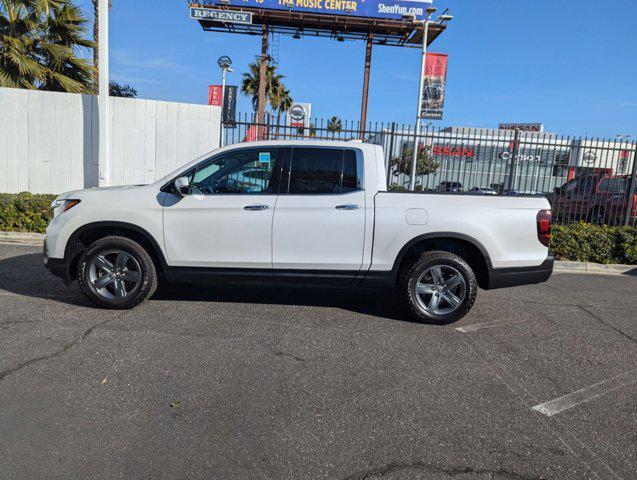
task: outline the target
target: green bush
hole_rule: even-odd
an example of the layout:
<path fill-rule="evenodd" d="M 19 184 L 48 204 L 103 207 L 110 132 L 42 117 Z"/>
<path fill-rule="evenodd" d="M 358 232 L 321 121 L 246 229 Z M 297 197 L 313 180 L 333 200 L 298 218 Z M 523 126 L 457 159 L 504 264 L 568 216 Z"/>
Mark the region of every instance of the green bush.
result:
<path fill-rule="evenodd" d="M 637 227 L 613 227 L 596 225 L 580 222 L 567 225 L 553 225 L 550 248 L 551 252 L 557 259 L 608 264 L 610 263 L 631 264 L 637 264 Z"/>
<path fill-rule="evenodd" d="M 35 232 L 44 233 L 53 213 L 50 207 L 51 202 L 56 198 L 56 195 L 36 194 L 25 192 L 17 194 L 12 194 L 0 193 L 0 231 Z"/>

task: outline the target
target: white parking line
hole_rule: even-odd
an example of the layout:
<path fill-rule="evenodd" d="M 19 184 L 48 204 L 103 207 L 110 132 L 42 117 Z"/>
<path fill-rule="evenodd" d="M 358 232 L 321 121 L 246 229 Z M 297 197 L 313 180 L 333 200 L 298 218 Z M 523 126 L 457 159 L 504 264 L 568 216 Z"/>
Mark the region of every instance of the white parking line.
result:
<path fill-rule="evenodd" d="M 624 373 L 569 394 L 547 402 L 531 407 L 531 409 L 539 412 L 549 417 L 573 407 L 592 400 L 605 394 L 623 387 L 637 382 L 637 370 L 634 370 Z"/>
<path fill-rule="evenodd" d="M 501 321 L 489 322 L 474 324 L 463 327 L 456 327 L 455 330 L 463 333 L 467 333 L 476 331 L 488 328 L 499 327 L 497 326 L 508 325 L 523 323 L 527 322 L 534 319 L 525 319 L 527 320 L 505 321 Z"/>

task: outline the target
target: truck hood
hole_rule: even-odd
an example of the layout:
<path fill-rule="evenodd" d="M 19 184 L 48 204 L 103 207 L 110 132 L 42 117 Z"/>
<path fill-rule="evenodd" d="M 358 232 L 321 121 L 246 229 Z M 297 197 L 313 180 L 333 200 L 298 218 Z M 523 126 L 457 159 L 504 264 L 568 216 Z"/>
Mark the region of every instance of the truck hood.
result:
<path fill-rule="evenodd" d="M 77 198 L 81 198 L 86 195 L 99 194 L 99 192 L 108 192 L 127 191 L 144 188 L 148 185 L 123 185 L 121 186 L 97 187 L 93 187 L 85 189 L 70 191 L 59 195 L 57 199 Z"/>

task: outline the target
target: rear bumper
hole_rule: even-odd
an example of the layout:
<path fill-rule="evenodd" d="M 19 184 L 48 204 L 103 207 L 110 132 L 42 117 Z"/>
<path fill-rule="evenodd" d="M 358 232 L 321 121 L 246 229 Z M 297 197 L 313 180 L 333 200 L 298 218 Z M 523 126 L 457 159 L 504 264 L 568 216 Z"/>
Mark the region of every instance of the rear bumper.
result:
<path fill-rule="evenodd" d="M 489 274 L 489 282 L 488 289 L 494 289 L 510 287 L 522 285 L 542 283 L 548 280 L 553 272 L 554 262 L 554 258 L 550 255 L 541 265 L 533 267 L 523 267 L 490 269 Z"/>

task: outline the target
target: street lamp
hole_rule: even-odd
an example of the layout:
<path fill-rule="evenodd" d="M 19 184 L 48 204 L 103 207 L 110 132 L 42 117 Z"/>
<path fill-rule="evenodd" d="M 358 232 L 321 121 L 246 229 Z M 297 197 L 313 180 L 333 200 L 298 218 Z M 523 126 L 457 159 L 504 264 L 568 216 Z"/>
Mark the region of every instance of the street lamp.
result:
<path fill-rule="evenodd" d="M 419 90 L 417 104 L 417 109 L 416 122 L 414 136 L 414 143 L 410 184 L 410 189 L 412 192 L 415 188 L 418 151 L 418 135 L 421 129 L 422 109 L 422 101 L 424 86 L 428 35 L 429 25 L 433 21 L 431 17 L 438 10 L 434 7 L 428 7 L 426 10 L 426 15 L 423 21 L 424 28 L 423 35 L 423 40 L 421 54 L 421 63 L 419 81 Z M 436 22 L 440 24 L 451 21 L 454 17 L 448 13 L 448 8 L 439 16 Z"/>
<path fill-rule="evenodd" d="M 232 61 L 229 56 L 224 55 L 218 58 L 217 63 L 222 71 L 222 82 L 221 99 L 222 115 L 223 113 L 223 109 L 225 92 L 226 74 L 228 72 L 233 72 L 234 70 L 230 68 Z M 221 126 L 219 144 L 220 148 L 222 146 L 223 138 L 223 118 L 221 118 Z"/>

